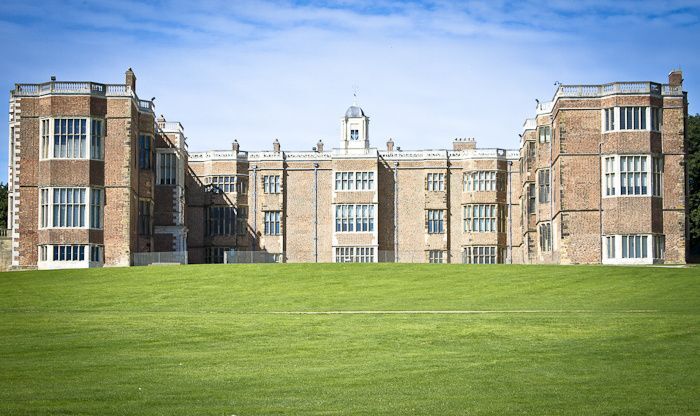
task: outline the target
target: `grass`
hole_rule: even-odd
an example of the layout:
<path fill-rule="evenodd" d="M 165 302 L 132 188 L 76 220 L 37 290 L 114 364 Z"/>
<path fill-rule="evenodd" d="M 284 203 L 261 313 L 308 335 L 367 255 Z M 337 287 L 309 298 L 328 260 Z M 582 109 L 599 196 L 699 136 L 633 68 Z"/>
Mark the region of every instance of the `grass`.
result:
<path fill-rule="evenodd" d="M 414 265 L 294 265 L 289 264 L 156 267 L 0 274 L 0 415 L 79 415 L 108 414 L 131 415 L 502 415 L 506 414 L 539 415 L 697 415 L 700 408 L 700 268 Z M 324 311 L 430 311 L 492 311 L 481 314 L 277 314 L 273 312 Z"/>

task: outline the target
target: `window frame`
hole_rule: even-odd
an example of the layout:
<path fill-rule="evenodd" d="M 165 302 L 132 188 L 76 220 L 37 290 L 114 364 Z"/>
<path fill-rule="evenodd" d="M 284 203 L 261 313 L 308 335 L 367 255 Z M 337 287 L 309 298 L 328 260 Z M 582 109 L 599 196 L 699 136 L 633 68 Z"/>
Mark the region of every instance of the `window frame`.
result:
<path fill-rule="evenodd" d="M 106 126 L 106 119 L 98 117 L 39 117 L 39 160 L 89 160 L 104 161 L 104 150 Z M 68 127 L 70 123 L 76 122 L 85 122 L 79 124 L 81 133 L 76 133 L 85 137 L 78 137 L 77 141 L 81 144 L 78 157 L 73 156 L 68 157 L 68 144 L 70 140 L 72 144 L 71 151 L 75 149 L 74 143 L 76 142 L 74 131 L 68 133 L 69 130 L 73 130 L 75 125 Z M 56 142 L 57 136 L 66 136 L 65 150 L 66 156 L 56 155 Z M 100 125 L 99 136 L 95 138 L 95 126 Z M 60 134 L 64 131 L 64 127 L 60 122 L 66 121 L 65 128 L 66 134 Z M 58 133 L 56 131 L 57 124 L 61 126 Z M 94 148 L 99 143 L 99 147 L 96 152 Z M 72 142 L 68 137 L 69 135 L 73 137 Z M 80 152 L 84 149 L 84 153 Z"/>

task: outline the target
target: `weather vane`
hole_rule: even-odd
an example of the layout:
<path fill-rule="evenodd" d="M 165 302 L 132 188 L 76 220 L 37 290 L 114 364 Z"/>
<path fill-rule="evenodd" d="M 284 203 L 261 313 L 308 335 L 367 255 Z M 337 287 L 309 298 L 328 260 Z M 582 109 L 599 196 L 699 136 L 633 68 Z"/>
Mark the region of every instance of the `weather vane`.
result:
<path fill-rule="evenodd" d="M 359 87 L 357 84 L 353 84 L 352 86 L 353 92 L 353 105 L 357 105 L 357 98 Z"/>

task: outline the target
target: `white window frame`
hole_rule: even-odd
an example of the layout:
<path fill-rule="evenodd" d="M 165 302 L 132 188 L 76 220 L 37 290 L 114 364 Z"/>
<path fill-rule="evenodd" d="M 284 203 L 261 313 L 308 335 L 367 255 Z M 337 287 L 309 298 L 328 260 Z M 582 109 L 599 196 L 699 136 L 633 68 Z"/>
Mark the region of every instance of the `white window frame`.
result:
<path fill-rule="evenodd" d="M 428 250 L 427 253 L 427 257 L 428 263 L 435 264 L 442 264 L 447 262 L 447 255 L 445 250 Z"/>
<path fill-rule="evenodd" d="M 334 263 L 373 263 L 377 262 L 377 251 L 375 247 L 359 246 L 343 246 L 341 247 L 335 247 L 333 252 L 334 254 Z"/>
<path fill-rule="evenodd" d="M 104 160 L 105 122 L 104 118 L 76 117 L 43 117 L 39 119 L 39 135 L 40 139 L 39 148 L 39 160 Z M 61 120 L 85 120 L 85 131 L 84 129 L 85 141 L 84 156 L 72 157 L 55 156 L 55 142 L 56 136 L 55 126 L 56 122 Z M 93 123 L 100 126 L 99 137 L 93 137 Z M 68 140 L 66 143 L 66 153 L 68 153 Z"/>
<path fill-rule="evenodd" d="M 464 232 L 477 233 L 482 233 L 499 232 L 500 223 L 499 218 L 499 213 L 498 204 L 468 204 L 463 206 L 463 228 Z"/>
<path fill-rule="evenodd" d="M 441 191 L 445 191 L 445 173 L 438 173 L 433 172 L 427 173 L 426 182 L 427 190 L 432 192 Z"/>
<path fill-rule="evenodd" d="M 538 138 L 539 143 L 550 143 L 551 141 L 551 130 L 552 130 L 550 125 L 545 125 L 541 126 L 538 126 L 537 130 Z"/>
<path fill-rule="evenodd" d="M 38 254 L 37 268 L 42 270 L 51 269 L 69 269 L 78 268 L 101 267 L 104 265 L 104 246 L 100 244 L 77 243 L 75 244 L 68 243 L 64 244 L 43 244 L 37 246 Z M 58 255 L 58 259 L 54 259 L 55 255 Z M 82 259 L 79 258 L 82 250 Z M 93 257 L 94 253 L 98 257 Z"/>
<path fill-rule="evenodd" d="M 336 171 L 334 174 L 335 183 L 334 190 L 338 192 L 357 191 L 373 191 L 375 184 L 375 171 Z"/>
<path fill-rule="evenodd" d="M 376 231 L 375 222 L 375 204 L 336 204 L 334 207 L 335 233 L 373 233 Z"/>
<path fill-rule="evenodd" d="M 42 187 L 39 191 L 39 196 L 38 225 L 40 229 L 95 229 L 99 230 L 104 229 L 104 217 L 105 195 L 104 188 L 98 187 Z M 55 198 L 55 191 L 61 192 L 61 190 L 66 190 L 66 200 L 64 203 L 58 202 L 58 214 L 60 219 L 61 206 L 65 206 L 66 213 L 71 206 L 71 211 L 78 209 L 78 217 L 79 219 L 82 205 L 83 226 L 62 226 L 54 222 Z M 80 191 L 84 191 L 84 201 L 76 203 L 72 200 L 76 190 Z M 101 193 L 100 205 L 93 205 L 93 194 Z M 100 215 L 98 227 L 94 227 L 93 218 L 95 214 Z M 68 204 L 68 192 L 71 191 L 71 202 Z M 65 223 L 67 223 L 67 213 L 64 215 L 66 219 Z M 98 207 L 93 210 L 93 206 Z"/>
<path fill-rule="evenodd" d="M 662 124 L 662 118 L 663 110 L 661 107 L 641 106 L 615 106 L 601 109 L 601 131 L 604 133 L 634 131 L 660 131 Z M 627 128 L 627 112 L 630 111 L 632 128 Z M 636 115 L 638 129 L 634 128 L 635 120 Z M 657 112 L 657 114 L 652 115 L 653 112 Z M 633 110 L 626 110 L 631 108 Z"/>
<path fill-rule="evenodd" d="M 663 263 L 665 259 L 665 236 L 662 234 L 650 234 L 640 233 L 638 234 L 628 234 L 606 235 L 602 236 L 604 253 L 603 260 L 603 264 L 646 264 Z M 629 253 L 631 249 L 634 253 Z M 612 249 L 609 247 L 612 243 Z"/>
<path fill-rule="evenodd" d="M 502 260 L 499 256 L 499 252 L 496 246 L 466 246 L 463 251 L 463 264 L 497 264 L 502 262 Z"/>
<path fill-rule="evenodd" d="M 464 192 L 488 192 L 501 190 L 500 178 L 497 171 L 481 170 L 483 171 L 475 171 L 464 173 Z"/>
<path fill-rule="evenodd" d="M 282 212 L 278 210 L 276 211 L 263 211 L 264 216 L 263 220 L 264 226 L 264 235 L 271 236 L 276 236 L 282 234 Z"/>
<path fill-rule="evenodd" d="M 613 154 L 601 156 L 601 194 L 602 198 L 625 197 L 663 197 L 663 190 L 664 160 L 663 155 L 647 154 Z M 608 194 L 609 180 L 613 180 L 613 194 Z M 632 170 L 627 170 L 630 161 L 629 157 L 639 159 L 631 159 Z M 632 194 L 629 193 L 628 183 L 631 183 Z M 609 162 L 613 160 L 613 169 L 610 170 Z M 625 165 L 624 171 L 622 165 L 623 161 Z M 625 192 L 623 193 L 623 183 Z M 639 187 L 639 193 L 636 192 Z"/>
<path fill-rule="evenodd" d="M 178 165 L 179 163 L 176 151 L 162 151 L 157 148 L 156 157 L 156 171 L 157 175 L 156 182 L 159 185 L 178 185 Z"/>
<path fill-rule="evenodd" d="M 268 194 L 279 194 L 281 189 L 280 184 L 280 175 L 263 175 L 263 193 Z"/>
<path fill-rule="evenodd" d="M 427 209 L 426 212 L 426 232 L 429 234 L 445 234 L 446 230 L 445 217 L 446 219 L 445 210 L 439 209 Z"/>

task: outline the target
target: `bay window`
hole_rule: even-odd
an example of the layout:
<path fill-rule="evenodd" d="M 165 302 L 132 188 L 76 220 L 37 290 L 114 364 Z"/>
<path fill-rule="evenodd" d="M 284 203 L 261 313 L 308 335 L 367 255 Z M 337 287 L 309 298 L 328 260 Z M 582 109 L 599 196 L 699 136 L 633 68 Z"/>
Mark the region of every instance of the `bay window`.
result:
<path fill-rule="evenodd" d="M 104 123 L 103 119 L 85 118 L 42 118 L 39 123 L 40 131 L 39 155 L 41 159 L 83 159 L 104 160 Z"/>

